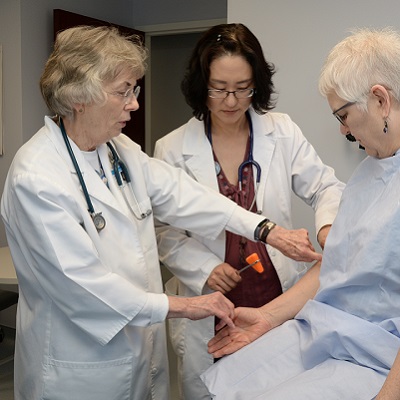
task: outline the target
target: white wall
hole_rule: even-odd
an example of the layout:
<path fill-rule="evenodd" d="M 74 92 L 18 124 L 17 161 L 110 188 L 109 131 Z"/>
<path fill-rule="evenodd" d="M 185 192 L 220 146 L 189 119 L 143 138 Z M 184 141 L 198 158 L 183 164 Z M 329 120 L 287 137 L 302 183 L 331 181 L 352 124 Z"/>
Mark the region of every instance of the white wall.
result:
<path fill-rule="evenodd" d="M 392 26 L 400 29 L 400 2 L 396 0 L 384 0 L 380 2 L 373 0 L 337 0 L 333 1 L 319 0 L 303 0 L 299 1 L 287 0 L 228 0 L 228 22 L 241 22 L 248 26 L 261 42 L 267 59 L 275 64 L 277 71 L 274 82 L 279 95 L 276 111 L 287 112 L 300 127 L 307 138 L 313 144 L 323 161 L 334 168 L 338 177 L 343 181 L 347 181 L 351 173 L 365 155 L 356 145 L 347 141 L 339 133 L 339 123 L 334 118 L 326 101 L 319 93 L 317 87 L 320 70 L 329 51 L 335 44 L 347 35 L 351 29 L 358 27 L 377 27 Z M 305 227 L 315 234 L 312 211 L 296 198 L 294 202 L 295 210 L 295 222 L 297 227 Z"/>

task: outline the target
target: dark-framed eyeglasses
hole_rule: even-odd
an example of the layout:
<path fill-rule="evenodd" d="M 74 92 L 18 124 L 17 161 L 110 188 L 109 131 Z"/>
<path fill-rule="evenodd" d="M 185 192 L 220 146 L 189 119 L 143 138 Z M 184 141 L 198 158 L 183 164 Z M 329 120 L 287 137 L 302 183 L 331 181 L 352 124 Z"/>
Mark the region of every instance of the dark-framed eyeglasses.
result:
<path fill-rule="evenodd" d="M 221 90 L 217 89 L 208 89 L 208 97 L 218 99 L 223 99 L 228 98 L 229 94 L 233 94 L 237 99 L 240 99 L 249 98 L 253 96 L 255 92 L 255 88 L 250 88 L 246 89 L 242 89 L 234 91 Z"/>
<path fill-rule="evenodd" d="M 337 120 L 343 125 L 347 124 L 346 123 L 347 115 L 347 113 L 342 116 L 337 113 L 348 107 L 352 105 L 356 104 L 356 102 L 350 102 L 352 101 L 348 102 L 336 110 L 332 113 Z"/>

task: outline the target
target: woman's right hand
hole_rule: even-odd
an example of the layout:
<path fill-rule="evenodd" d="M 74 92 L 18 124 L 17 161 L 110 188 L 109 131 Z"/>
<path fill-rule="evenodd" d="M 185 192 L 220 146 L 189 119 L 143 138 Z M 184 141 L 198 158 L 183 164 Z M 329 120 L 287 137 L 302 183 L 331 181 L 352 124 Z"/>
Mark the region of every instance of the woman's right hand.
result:
<path fill-rule="evenodd" d="M 234 289 L 237 285 L 242 279 L 238 271 L 229 264 L 227 263 L 221 263 L 211 272 L 207 281 L 208 287 L 213 290 L 218 291 L 224 294 Z"/>

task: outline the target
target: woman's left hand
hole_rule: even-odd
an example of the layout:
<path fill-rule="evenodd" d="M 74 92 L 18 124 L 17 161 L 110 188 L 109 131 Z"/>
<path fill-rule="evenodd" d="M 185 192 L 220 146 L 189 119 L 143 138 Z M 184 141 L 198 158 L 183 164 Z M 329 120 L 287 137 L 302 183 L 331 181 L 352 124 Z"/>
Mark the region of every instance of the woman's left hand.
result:
<path fill-rule="evenodd" d="M 277 225 L 267 236 L 267 243 L 281 252 L 288 257 L 298 261 L 309 262 L 322 260 L 322 255 L 316 252 L 310 240 L 309 241 L 308 231 L 305 229 L 288 230 Z"/>

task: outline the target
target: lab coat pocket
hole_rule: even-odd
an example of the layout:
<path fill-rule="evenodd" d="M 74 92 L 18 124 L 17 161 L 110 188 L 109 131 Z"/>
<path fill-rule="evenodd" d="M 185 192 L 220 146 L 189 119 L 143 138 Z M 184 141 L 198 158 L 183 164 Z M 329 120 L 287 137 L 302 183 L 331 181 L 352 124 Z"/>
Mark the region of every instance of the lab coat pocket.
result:
<path fill-rule="evenodd" d="M 172 318 L 167 321 L 169 335 L 171 342 L 173 348 L 177 356 L 183 357 L 185 348 L 184 343 L 185 332 L 188 319 L 182 318 Z M 173 276 L 165 285 L 165 293 L 169 296 L 178 296 L 179 282 L 177 278 Z"/>
<path fill-rule="evenodd" d="M 55 360 L 50 360 L 46 367 L 44 393 L 43 400 L 63 400 L 78 399 L 93 400 L 108 399 L 129 400 L 131 396 L 132 362 L 132 356 L 127 358 L 112 360 L 104 362 L 74 362 Z"/>

